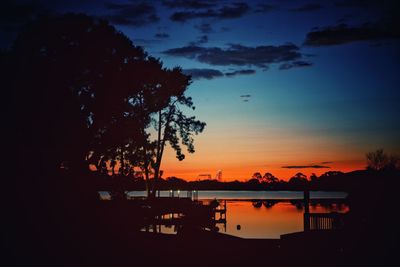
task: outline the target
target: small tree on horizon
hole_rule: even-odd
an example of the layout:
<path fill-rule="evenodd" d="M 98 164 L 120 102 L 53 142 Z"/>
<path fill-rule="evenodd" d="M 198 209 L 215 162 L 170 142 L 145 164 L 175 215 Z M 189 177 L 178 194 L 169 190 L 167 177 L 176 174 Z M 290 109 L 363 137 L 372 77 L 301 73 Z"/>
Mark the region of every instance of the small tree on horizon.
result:
<path fill-rule="evenodd" d="M 375 151 L 366 153 L 366 157 L 367 169 L 370 170 L 379 171 L 393 169 L 400 169 L 400 158 L 396 155 L 392 154 L 392 155 L 387 154 L 384 150 L 385 149 L 378 149 Z"/>

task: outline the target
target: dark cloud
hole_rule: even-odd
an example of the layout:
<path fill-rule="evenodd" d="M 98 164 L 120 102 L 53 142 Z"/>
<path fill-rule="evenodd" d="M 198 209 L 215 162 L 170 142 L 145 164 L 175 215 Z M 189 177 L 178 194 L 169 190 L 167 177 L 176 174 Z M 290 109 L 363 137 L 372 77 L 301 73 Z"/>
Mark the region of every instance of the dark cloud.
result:
<path fill-rule="evenodd" d="M 202 33 L 206 34 L 214 32 L 214 31 L 212 27 L 209 23 L 202 23 L 204 24 L 196 25 L 195 28 L 197 29 Z"/>
<path fill-rule="evenodd" d="M 201 35 L 203 36 L 199 36 L 197 40 L 193 42 L 191 42 L 190 41 L 189 46 L 194 46 L 203 44 L 208 43 L 208 36 L 206 35 Z"/>
<path fill-rule="evenodd" d="M 296 169 L 313 168 L 330 168 L 330 166 L 320 165 L 287 165 L 285 166 L 280 167 L 283 168 L 292 169 Z"/>
<path fill-rule="evenodd" d="M 345 24 L 340 24 L 336 26 L 330 26 L 320 29 L 309 32 L 306 37 L 304 44 L 311 46 L 324 46 L 344 44 L 359 41 L 377 41 L 381 40 L 398 38 L 400 37 L 400 33 L 399 29 L 397 25 L 387 24 L 367 23 L 360 26 L 354 26 L 352 27 Z"/>
<path fill-rule="evenodd" d="M 344 1 L 339 1 L 335 2 L 335 6 L 338 7 L 346 8 L 357 7 L 366 7 L 368 3 L 368 1 L 364 0 L 342 0 Z"/>
<path fill-rule="evenodd" d="M 252 96 L 249 94 L 245 94 L 247 95 L 240 95 L 241 98 L 249 98 Z"/>
<path fill-rule="evenodd" d="M 224 76 L 224 74 L 220 71 L 215 69 L 199 68 L 193 68 L 191 69 L 184 69 L 183 72 L 184 74 L 189 75 L 195 80 L 202 79 L 211 79 Z"/>
<path fill-rule="evenodd" d="M 298 12 L 307 12 L 320 10 L 323 6 L 317 3 L 309 3 L 297 8 L 291 9 L 291 11 Z"/>
<path fill-rule="evenodd" d="M 321 162 L 321 164 L 332 164 L 334 162 L 330 161 L 324 161 L 326 162 Z"/>
<path fill-rule="evenodd" d="M 167 55 L 195 59 L 200 62 L 215 65 L 225 66 L 229 65 L 244 66 L 255 66 L 263 68 L 267 68 L 268 64 L 289 62 L 299 60 L 302 56 L 297 46 L 289 43 L 284 45 L 274 46 L 264 46 L 250 47 L 237 44 L 230 44 L 228 48 L 212 47 L 186 46 L 178 48 L 174 48 L 163 51 L 162 53 Z"/>
<path fill-rule="evenodd" d="M 230 29 L 231 28 L 227 27 L 224 26 L 219 29 L 223 32 L 231 31 L 230 30 Z"/>
<path fill-rule="evenodd" d="M 313 65 L 312 63 L 304 61 L 292 61 L 294 62 L 284 63 L 279 66 L 280 71 L 281 70 L 287 70 L 292 68 L 305 67 L 309 67 Z"/>
<path fill-rule="evenodd" d="M 237 70 L 230 72 L 225 73 L 225 76 L 231 77 L 239 75 L 246 75 L 255 74 L 256 72 L 255 70 L 251 69 L 246 69 L 242 70 Z"/>
<path fill-rule="evenodd" d="M 173 13 L 170 18 L 172 21 L 181 22 L 185 22 L 192 19 L 203 18 L 207 18 L 228 19 L 237 18 L 241 17 L 247 13 L 250 9 L 249 5 L 245 3 L 234 3 L 234 4 L 222 7 L 218 9 L 209 9 L 202 11 L 182 11 Z"/>
<path fill-rule="evenodd" d="M 273 11 L 279 9 L 279 7 L 275 5 L 267 4 L 258 4 L 255 9 L 254 12 L 259 13 L 265 13 Z"/>
<path fill-rule="evenodd" d="M 160 42 L 160 40 L 156 39 L 147 39 L 137 38 L 133 38 L 132 40 L 135 45 L 140 46 L 146 47 L 150 47 Z"/>
<path fill-rule="evenodd" d="M 196 9 L 211 8 L 216 6 L 216 3 L 212 1 L 208 1 L 190 0 L 165 0 L 161 3 L 165 6 L 169 8 L 183 8 Z"/>
<path fill-rule="evenodd" d="M 169 34 L 165 33 L 159 33 L 155 34 L 155 37 L 161 39 L 169 38 L 171 36 Z"/>
<path fill-rule="evenodd" d="M 244 99 L 241 101 L 245 102 L 249 102 L 249 99 Z"/>
<path fill-rule="evenodd" d="M 110 12 L 111 10 L 113 14 L 104 16 L 104 18 L 108 19 L 112 23 L 120 25 L 139 26 L 143 26 L 154 23 L 158 22 L 160 19 L 157 14 L 154 6 L 149 4 L 145 2 L 139 3 L 120 4 L 112 3 L 106 3 L 105 6 Z"/>

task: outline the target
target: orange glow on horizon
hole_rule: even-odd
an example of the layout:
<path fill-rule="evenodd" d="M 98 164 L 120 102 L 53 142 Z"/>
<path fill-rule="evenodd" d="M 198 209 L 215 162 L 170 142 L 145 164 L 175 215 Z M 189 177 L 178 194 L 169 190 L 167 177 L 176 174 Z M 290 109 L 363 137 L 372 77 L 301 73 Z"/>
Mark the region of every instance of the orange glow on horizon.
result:
<path fill-rule="evenodd" d="M 328 164 L 304 162 L 298 162 L 293 160 L 294 165 L 317 165 L 328 166 L 331 168 L 281 168 L 289 164 L 275 162 L 268 164 L 262 164 L 271 160 L 263 160 L 256 157 L 252 159 L 237 158 L 227 155 L 225 159 L 220 161 L 216 159 L 211 158 L 197 158 L 195 154 L 188 155 L 186 159 L 180 162 L 174 158 L 172 151 L 169 151 L 162 164 L 161 168 L 164 172 L 163 178 L 173 176 L 190 181 L 195 180 L 202 180 L 206 178 L 199 175 L 209 174 L 214 180 L 218 171 L 222 170 L 222 181 L 232 181 L 236 180 L 243 181 L 250 179 L 255 172 L 259 172 L 263 175 L 268 171 L 278 178 L 286 181 L 299 172 L 303 173 L 309 177 L 313 172 L 318 176 L 329 171 L 337 171 L 348 172 L 365 169 L 365 161 L 361 156 L 360 158 L 332 161 Z M 323 159 L 318 162 L 325 162 Z"/>

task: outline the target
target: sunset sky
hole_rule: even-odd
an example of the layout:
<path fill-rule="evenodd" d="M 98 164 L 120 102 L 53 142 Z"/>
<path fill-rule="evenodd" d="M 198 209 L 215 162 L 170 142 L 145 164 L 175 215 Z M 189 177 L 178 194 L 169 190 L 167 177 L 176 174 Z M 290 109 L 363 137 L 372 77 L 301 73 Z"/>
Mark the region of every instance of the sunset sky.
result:
<path fill-rule="evenodd" d="M 207 123 L 205 131 L 195 139 L 196 152 L 180 163 L 168 148 L 161 167 L 165 176 L 175 176 L 191 180 L 198 180 L 200 174 L 210 174 L 213 178 L 220 169 L 224 180 L 249 179 L 254 172 L 269 173 L 286 180 L 298 172 L 319 174 L 332 170 L 348 171 L 365 168 L 365 153 L 380 148 L 392 153 L 400 153 L 400 51 L 399 4 L 394 1 L 339 0 L 335 1 L 234 1 L 202 0 L 130 1 L 67 0 L 61 1 L 2 1 L 0 37 L 2 48 L 9 46 L 15 33 L 27 18 L 43 13 L 79 12 L 107 19 L 117 28 L 152 55 L 161 59 L 167 67 L 181 66 L 185 73 L 192 74 L 193 82 L 187 93 L 195 101 L 197 118 Z"/>

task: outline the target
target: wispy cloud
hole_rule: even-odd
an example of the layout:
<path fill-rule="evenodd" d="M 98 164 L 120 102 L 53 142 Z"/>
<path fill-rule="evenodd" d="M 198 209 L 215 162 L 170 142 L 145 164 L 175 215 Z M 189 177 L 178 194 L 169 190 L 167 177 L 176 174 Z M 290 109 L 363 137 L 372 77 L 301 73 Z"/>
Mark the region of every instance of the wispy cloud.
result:
<path fill-rule="evenodd" d="M 250 8 L 247 3 L 234 3 L 234 4 L 221 7 L 217 9 L 210 9 L 198 11 L 196 10 L 190 10 L 180 11 L 173 13 L 170 17 L 171 21 L 181 22 L 185 22 L 189 20 L 203 18 L 227 19 L 239 18 L 249 12 Z"/>
<path fill-rule="evenodd" d="M 170 37 L 170 35 L 166 33 L 156 33 L 154 36 L 157 38 L 161 39 L 165 39 Z"/>
<path fill-rule="evenodd" d="M 187 75 L 190 75 L 194 80 L 203 79 L 209 79 L 207 80 L 213 79 L 218 77 L 222 77 L 225 75 L 220 71 L 215 69 L 199 68 L 194 68 L 190 69 L 183 69 L 183 73 Z"/>
<path fill-rule="evenodd" d="M 197 40 L 195 41 L 190 42 L 189 45 L 190 46 L 194 46 L 201 45 L 209 42 L 207 41 L 209 40 L 207 35 L 201 35 L 203 36 L 199 36 Z"/>
<path fill-rule="evenodd" d="M 216 6 L 216 2 L 215 1 L 211 1 L 189 0 L 163 0 L 162 3 L 165 6 L 169 8 L 185 8 L 196 9 L 211 8 Z"/>
<path fill-rule="evenodd" d="M 195 25 L 195 28 L 198 29 L 201 33 L 206 34 L 214 32 L 213 28 L 212 28 L 211 24 L 207 23 L 203 23 L 199 25 Z"/>
<path fill-rule="evenodd" d="M 294 68 L 305 67 L 309 67 L 313 65 L 311 62 L 301 61 L 293 61 L 293 62 L 281 64 L 279 67 L 280 70 L 286 70 Z"/>
<path fill-rule="evenodd" d="M 109 3 L 105 3 L 105 8 L 112 12 L 110 13 L 112 14 L 103 16 L 103 17 L 107 19 L 111 22 L 115 24 L 121 25 L 138 26 L 143 26 L 158 22 L 160 19 L 156 12 L 156 10 L 154 6 L 150 4 L 145 2 L 140 3 L 131 3 L 125 4 Z"/>
<path fill-rule="evenodd" d="M 340 24 L 336 26 L 331 26 L 325 27 L 321 29 L 317 29 L 312 31 L 307 34 L 304 44 L 310 46 L 322 46 L 337 45 L 349 43 L 359 41 L 376 41 L 380 40 L 400 38 L 400 29 L 397 25 L 391 24 L 367 23 L 359 26 L 349 26 L 345 24 Z"/>
<path fill-rule="evenodd" d="M 243 102 L 249 102 L 249 101 L 251 97 L 251 95 L 249 94 L 244 94 L 246 95 L 241 95 L 240 98 L 241 98 Z"/>
<path fill-rule="evenodd" d="M 254 12 L 259 13 L 265 13 L 273 11 L 279 9 L 279 6 L 275 5 L 267 4 L 265 3 L 261 3 L 263 4 L 258 4 L 255 8 Z"/>
<path fill-rule="evenodd" d="M 255 70 L 251 69 L 245 69 L 241 70 L 237 70 L 230 72 L 225 73 L 226 76 L 231 77 L 239 75 L 246 75 L 255 74 L 256 72 Z"/>
<path fill-rule="evenodd" d="M 323 8 L 323 6 L 317 3 L 309 3 L 302 6 L 296 8 L 290 9 L 291 11 L 296 12 L 310 12 L 319 10 Z"/>

